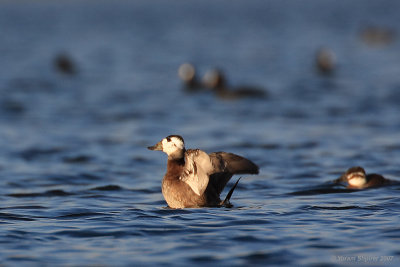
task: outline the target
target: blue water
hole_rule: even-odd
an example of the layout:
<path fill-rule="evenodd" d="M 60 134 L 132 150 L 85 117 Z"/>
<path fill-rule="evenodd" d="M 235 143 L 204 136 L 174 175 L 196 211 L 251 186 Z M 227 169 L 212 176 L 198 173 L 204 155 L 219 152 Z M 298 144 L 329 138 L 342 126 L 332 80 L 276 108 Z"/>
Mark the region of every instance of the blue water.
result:
<path fill-rule="evenodd" d="M 330 183 L 349 167 L 357 165 L 391 179 L 400 180 L 400 43 L 398 39 L 400 2 L 396 1 L 144 1 L 1 1 L 0 6 L 0 148 L 0 266 L 71 266 L 194 265 L 235 266 L 239 265 L 328 266 L 367 264 L 374 266 L 398 265 L 400 258 L 400 186 L 395 186 L 359 191 L 350 191 Z M 234 208 L 168 209 L 161 194 L 161 181 L 166 168 L 166 155 L 145 149 L 169 134 L 182 134 L 188 148 L 200 148 L 206 151 L 230 151 L 249 158 L 260 166 L 260 175 L 243 177 L 231 198 Z M 224 70 L 231 85 L 249 84 L 264 87 L 269 99 L 240 99 L 233 101 L 219 99 L 209 92 L 186 94 L 177 75 L 178 66 L 186 60 L 196 64 L 200 77 L 209 69 L 217 67 Z M 321 47 L 328 47 L 337 55 L 334 75 L 319 75 L 314 66 L 315 51 Z M 369 41 L 362 37 L 365 29 L 371 26 L 390 31 L 394 35 L 386 41 Z M 76 69 L 76 74 L 61 73 L 54 66 L 54 58 L 61 53 L 70 57 Z"/>

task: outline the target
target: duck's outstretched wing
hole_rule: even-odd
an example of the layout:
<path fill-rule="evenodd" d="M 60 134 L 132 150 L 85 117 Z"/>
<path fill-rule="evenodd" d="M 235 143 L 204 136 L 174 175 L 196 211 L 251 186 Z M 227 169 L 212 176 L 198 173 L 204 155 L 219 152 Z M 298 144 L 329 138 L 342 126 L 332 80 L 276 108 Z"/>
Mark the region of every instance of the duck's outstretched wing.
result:
<path fill-rule="evenodd" d="M 185 152 L 185 164 L 183 172 L 180 179 L 189 185 L 194 192 L 199 196 L 203 194 L 207 187 L 209 182 L 209 176 L 213 171 L 213 166 L 210 158 L 208 154 L 198 149 L 190 149 Z"/>
<path fill-rule="evenodd" d="M 245 158 L 232 153 L 222 152 L 215 152 L 208 155 L 211 159 L 214 169 L 214 173 L 223 172 L 228 172 L 232 174 L 259 174 L 259 167 L 251 161 Z"/>
<path fill-rule="evenodd" d="M 255 164 L 249 160 L 245 158 L 232 153 L 222 152 L 215 152 L 210 154 L 209 154 L 213 167 L 213 173 L 210 177 L 210 182 L 217 192 L 219 194 L 220 194 L 230 179 L 234 174 L 259 174 L 259 167 Z"/>

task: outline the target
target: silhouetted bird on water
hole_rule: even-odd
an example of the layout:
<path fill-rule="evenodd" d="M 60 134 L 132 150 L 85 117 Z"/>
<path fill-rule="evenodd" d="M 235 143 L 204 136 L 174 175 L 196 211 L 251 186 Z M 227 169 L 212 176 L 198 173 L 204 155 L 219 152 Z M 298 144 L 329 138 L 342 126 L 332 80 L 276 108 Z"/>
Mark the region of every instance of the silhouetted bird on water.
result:
<path fill-rule="evenodd" d="M 336 57 L 333 51 L 327 48 L 322 48 L 317 51 L 316 56 L 316 67 L 318 71 L 322 74 L 331 74 L 334 72 L 336 65 Z"/>
<path fill-rule="evenodd" d="M 57 71 L 58 71 L 65 74 L 71 75 L 75 75 L 77 72 L 76 66 L 75 65 L 73 61 L 68 55 L 64 54 L 60 54 L 56 56 L 54 60 L 54 65 Z"/>
<path fill-rule="evenodd" d="M 178 71 L 178 75 L 183 82 L 184 84 L 184 89 L 189 92 L 192 92 L 204 90 L 204 86 L 198 80 L 196 76 L 196 71 L 195 66 L 189 63 L 184 63 L 179 67 Z"/>
<path fill-rule="evenodd" d="M 391 44 L 395 39 L 396 35 L 395 31 L 391 29 L 383 27 L 375 26 L 368 26 L 360 32 L 360 36 L 363 41 L 367 44 L 371 46 L 382 46 Z"/>
<path fill-rule="evenodd" d="M 218 97 L 225 99 L 253 98 L 263 98 L 267 97 L 267 92 L 261 88 L 249 86 L 241 86 L 232 88 L 227 85 L 226 79 L 224 75 L 221 70 L 216 69 L 207 72 L 203 78 L 203 84 L 208 88 L 214 91 Z"/>

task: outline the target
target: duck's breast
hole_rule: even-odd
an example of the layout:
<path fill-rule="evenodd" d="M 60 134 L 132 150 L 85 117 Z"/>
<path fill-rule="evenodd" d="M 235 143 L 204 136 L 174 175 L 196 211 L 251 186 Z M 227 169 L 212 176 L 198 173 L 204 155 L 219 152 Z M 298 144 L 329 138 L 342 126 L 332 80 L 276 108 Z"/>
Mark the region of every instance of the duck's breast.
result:
<path fill-rule="evenodd" d="M 191 189 L 189 185 L 182 181 L 178 180 L 164 179 L 162 183 L 162 193 L 169 207 L 174 208 L 179 208 L 198 207 L 206 205 L 206 200 L 204 195 L 199 196 Z"/>

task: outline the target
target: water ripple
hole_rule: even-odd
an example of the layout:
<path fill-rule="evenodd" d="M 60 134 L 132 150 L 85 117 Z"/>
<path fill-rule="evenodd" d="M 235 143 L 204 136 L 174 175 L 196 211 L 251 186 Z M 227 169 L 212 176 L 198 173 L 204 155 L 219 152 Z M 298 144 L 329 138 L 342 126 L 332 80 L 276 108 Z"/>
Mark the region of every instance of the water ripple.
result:
<path fill-rule="evenodd" d="M 0 208 L 0 210 L 3 209 L 9 209 L 13 210 L 20 209 L 28 209 L 26 210 L 35 209 L 33 210 L 40 209 L 47 209 L 48 207 L 37 205 L 28 205 L 26 206 L 14 206 L 4 207 Z"/>
<path fill-rule="evenodd" d="M 315 189 L 296 191 L 288 194 L 290 195 L 301 196 L 315 195 L 324 194 L 345 193 L 350 193 L 359 191 L 360 190 L 350 189 L 332 188 L 317 188 L 319 189 Z"/>
<path fill-rule="evenodd" d="M 91 190 L 108 191 L 118 191 L 123 190 L 123 188 L 117 185 L 108 185 L 104 186 L 101 186 L 89 189 Z"/>
<path fill-rule="evenodd" d="M 139 234 L 134 232 L 118 231 L 108 231 L 110 232 L 105 231 L 85 230 L 64 230 L 62 231 L 58 231 L 51 234 L 53 234 L 57 236 L 67 236 L 76 238 L 80 238 L 101 237 L 115 237 L 113 238 L 124 237 L 134 235 L 141 235 Z"/>
<path fill-rule="evenodd" d="M 34 219 L 30 217 L 25 216 L 17 214 L 7 213 L 0 213 L 0 219 L 5 220 L 9 220 L 26 221 L 34 221 Z"/>
<path fill-rule="evenodd" d="M 26 160 L 31 161 L 40 158 L 46 157 L 50 157 L 54 155 L 58 154 L 64 151 L 64 148 L 59 147 L 49 148 L 43 148 L 40 147 L 36 148 L 32 148 L 25 150 L 22 152 L 20 152 L 20 157 Z"/>
<path fill-rule="evenodd" d="M 374 210 L 374 211 L 378 210 L 382 210 L 382 208 L 374 205 L 375 206 L 367 206 L 363 207 L 359 206 L 308 206 L 302 207 L 302 209 L 307 210 L 350 210 L 354 209 L 363 210 Z"/>
<path fill-rule="evenodd" d="M 65 192 L 65 191 L 55 189 L 57 190 L 50 190 L 40 193 L 18 193 L 8 194 L 8 196 L 19 198 L 32 197 L 62 197 L 74 195 L 74 193 Z"/>
<path fill-rule="evenodd" d="M 75 219 L 87 217 L 98 217 L 96 216 L 102 217 L 108 214 L 104 213 L 98 212 L 91 212 L 87 211 L 89 212 L 84 212 L 70 213 L 58 216 L 55 218 L 63 219 L 67 218 L 68 219 Z"/>

